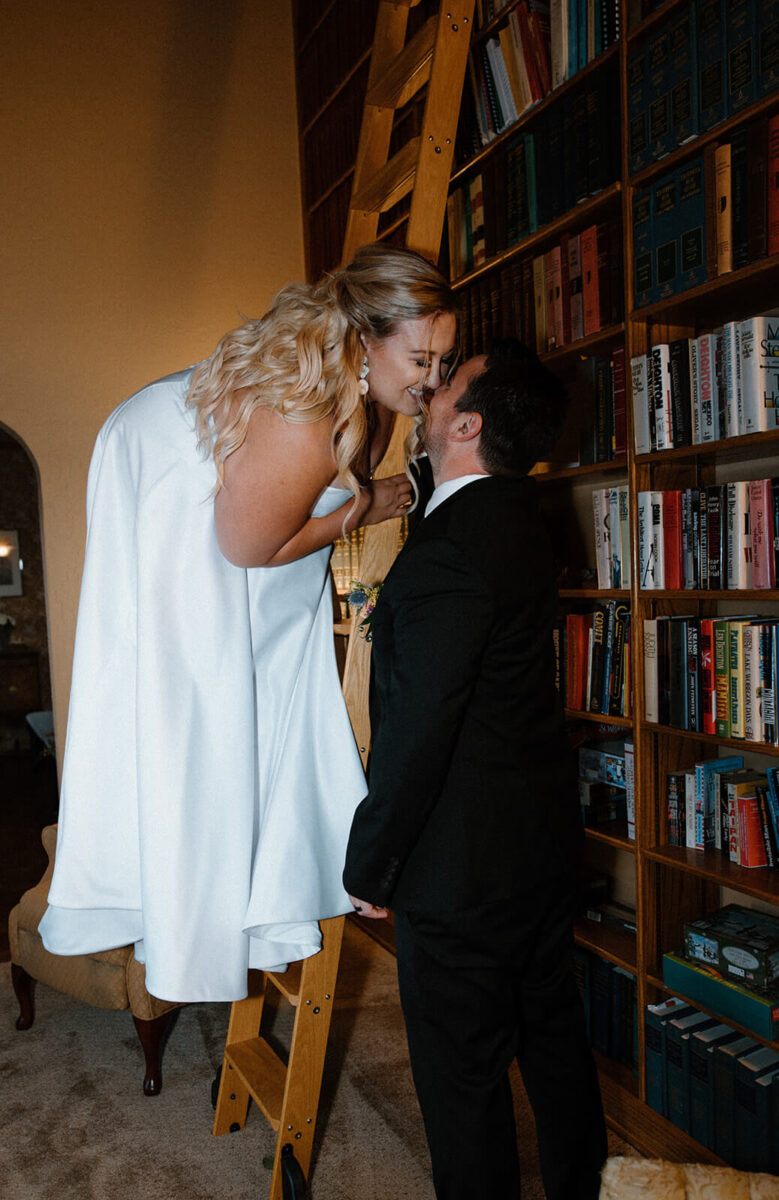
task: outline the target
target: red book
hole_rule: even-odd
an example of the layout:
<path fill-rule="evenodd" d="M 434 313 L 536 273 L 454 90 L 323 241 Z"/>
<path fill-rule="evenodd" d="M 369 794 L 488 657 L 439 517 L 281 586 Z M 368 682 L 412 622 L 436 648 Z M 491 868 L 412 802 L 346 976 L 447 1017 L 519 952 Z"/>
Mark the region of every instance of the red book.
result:
<path fill-rule="evenodd" d="M 684 588 L 681 499 L 681 491 L 663 491 L 662 496 L 662 516 L 664 547 L 664 572 L 665 588 L 671 590 L 680 590 Z"/>
<path fill-rule="evenodd" d="M 584 322 L 584 335 L 587 336 L 598 331 L 601 327 L 600 318 L 598 275 L 598 258 L 597 225 L 592 225 L 581 233 L 582 283 Z"/>
<path fill-rule="evenodd" d="M 566 708 L 583 711 L 586 691 L 585 675 L 586 659 L 586 648 L 582 649 L 584 617 L 580 614 L 569 613 L 566 617 L 567 651 L 566 660 Z"/>
<path fill-rule="evenodd" d="M 700 621 L 699 653 L 700 657 L 700 697 L 702 717 L 701 731 L 705 734 L 716 735 L 716 697 L 714 667 L 714 618 L 703 617 Z"/>
<path fill-rule="evenodd" d="M 545 95 L 552 91 L 551 76 L 551 67 L 548 48 L 548 42 L 543 23 L 539 13 L 531 10 L 528 13 L 528 23 L 533 43 L 533 49 L 541 86 Z"/>
<path fill-rule="evenodd" d="M 533 41 L 530 29 L 528 10 L 526 0 L 522 1 L 515 11 L 520 35 L 521 44 L 532 95 L 534 101 L 542 99 L 545 94 L 542 87 L 533 46 Z"/>
<path fill-rule="evenodd" d="M 742 867 L 750 868 L 767 867 L 767 860 L 758 798 L 756 794 L 744 796 L 737 796 L 737 807 L 739 863 Z"/>
<path fill-rule="evenodd" d="M 768 191 L 768 255 L 779 253 L 779 114 L 775 114 L 768 123 L 768 148 L 767 169 Z"/>
<path fill-rule="evenodd" d="M 614 452 L 616 458 L 626 454 L 627 437 L 626 428 L 626 391 L 625 352 L 624 344 L 615 348 L 612 353 L 613 405 L 614 433 Z"/>
<path fill-rule="evenodd" d="M 570 280 L 569 245 L 571 239 L 569 234 L 564 234 L 561 238 L 560 246 L 561 276 L 562 320 L 562 343 L 568 345 L 572 339 Z"/>

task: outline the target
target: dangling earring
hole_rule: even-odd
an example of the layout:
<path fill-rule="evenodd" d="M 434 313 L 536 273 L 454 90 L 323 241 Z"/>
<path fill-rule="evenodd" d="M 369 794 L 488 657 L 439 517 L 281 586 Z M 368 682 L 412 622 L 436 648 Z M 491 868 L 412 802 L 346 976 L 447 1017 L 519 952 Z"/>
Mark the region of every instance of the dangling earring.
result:
<path fill-rule="evenodd" d="M 367 395 L 369 389 L 369 385 L 367 377 L 370 369 L 368 364 L 367 355 L 364 355 L 363 362 L 360 372 L 360 380 L 358 384 L 358 390 L 363 396 Z"/>

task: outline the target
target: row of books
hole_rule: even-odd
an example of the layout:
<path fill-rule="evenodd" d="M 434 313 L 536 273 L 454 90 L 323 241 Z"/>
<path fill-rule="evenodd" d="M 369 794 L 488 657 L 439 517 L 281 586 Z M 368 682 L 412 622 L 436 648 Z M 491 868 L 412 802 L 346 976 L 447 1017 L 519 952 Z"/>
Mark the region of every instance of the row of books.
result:
<path fill-rule="evenodd" d="M 668 773 L 666 783 L 667 844 L 702 851 L 716 851 L 732 862 L 745 868 L 779 868 L 777 853 L 779 834 L 779 796 L 777 792 L 777 768 L 760 771 L 744 767 L 742 756 L 737 755 L 696 764 L 684 770 Z"/>
<path fill-rule="evenodd" d="M 580 804 L 585 827 L 591 827 L 606 821 L 625 821 L 628 840 L 635 841 L 635 785 L 634 744 L 632 738 L 623 737 L 604 741 L 592 740 L 578 748 L 578 772 Z"/>
<path fill-rule="evenodd" d="M 676 19 L 652 32 L 628 56 L 628 168 L 632 175 L 676 148 L 734 115 L 779 86 L 779 70 L 775 50 L 776 4 L 768 0 L 694 0 Z"/>
<path fill-rule="evenodd" d="M 447 240 L 450 276 L 456 278 L 516 244 L 614 182 L 619 172 L 619 148 L 612 116 L 619 101 L 614 75 L 594 80 L 590 89 L 564 94 L 559 103 L 541 112 L 530 130 L 518 134 L 487 159 L 480 169 L 451 191 L 447 204 Z"/>
<path fill-rule="evenodd" d="M 653 346 L 647 354 L 630 359 L 636 454 L 698 444 L 779 428 L 779 315 L 763 314 L 745 320 L 728 322 L 720 328 L 691 339 L 681 339 Z"/>
<path fill-rule="evenodd" d="M 779 114 L 768 119 L 763 117 L 734 132 L 726 143 L 708 145 L 705 151 L 645 187 L 636 189 L 633 196 L 634 263 L 634 302 L 636 309 L 670 297 L 689 288 L 779 252 Z"/>
<path fill-rule="evenodd" d="M 634 1073 L 638 1074 L 638 1028 L 635 974 L 577 946 L 574 952 L 574 972 L 584 1006 L 588 1033 L 593 1048 L 600 1053 L 625 1066 Z"/>
<path fill-rule="evenodd" d="M 649 1005 L 645 1011 L 645 1049 L 648 1104 L 726 1162 L 742 1170 L 758 1172 L 779 1172 L 779 1053 L 675 997 L 673 997 L 661 1003 Z"/>
<path fill-rule="evenodd" d="M 704 590 L 775 589 L 779 565 L 779 478 L 768 478 L 680 490 L 639 492 L 637 498 L 637 517 L 640 581 L 641 589 Z"/>
<path fill-rule="evenodd" d="M 331 570 L 336 589 L 340 596 L 351 592 L 352 581 L 360 579 L 360 560 L 364 539 L 364 526 L 348 533 L 345 537 L 335 539 L 331 561 Z"/>
<path fill-rule="evenodd" d="M 566 614 L 565 621 L 557 624 L 554 633 L 558 687 L 568 709 L 625 717 L 631 716 L 631 622 L 628 602 L 610 600 L 606 604 L 594 606 L 590 612 Z"/>
<path fill-rule="evenodd" d="M 628 489 L 627 484 L 614 487 L 593 490 L 592 497 L 598 589 L 630 588 L 631 574 L 631 548 Z"/>
<path fill-rule="evenodd" d="M 646 721 L 689 731 L 774 746 L 778 745 L 776 712 L 777 666 L 779 659 L 779 620 L 748 617 L 696 617 L 679 616 L 644 619 L 643 632 Z"/>
<path fill-rule="evenodd" d="M 618 222 L 607 222 L 588 227 L 580 234 L 565 236 L 558 245 L 543 254 L 516 260 L 478 280 L 461 292 L 460 329 L 463 351 L 466 356 L 484 351 L 495 337 L 512 334 L 541 353 L 570 344 L 586 336 L 619 323 L 622 315 L 621 254 Z"/>

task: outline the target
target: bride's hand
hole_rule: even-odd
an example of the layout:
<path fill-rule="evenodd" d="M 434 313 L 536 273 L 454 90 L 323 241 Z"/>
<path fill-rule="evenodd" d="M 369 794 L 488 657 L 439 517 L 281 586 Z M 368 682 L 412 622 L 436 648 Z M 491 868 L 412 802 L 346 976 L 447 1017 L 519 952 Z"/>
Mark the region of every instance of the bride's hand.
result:
<path fill-rule="evenodd" d="M 360 520 L 360 524 L 365 525 L 376 524 L 388 519 L 403 516 L 412 502 L 412 486 L 407 476 L 403 473 L 372 480 L 365 491 L 368 495 L 367 506 Z"/>

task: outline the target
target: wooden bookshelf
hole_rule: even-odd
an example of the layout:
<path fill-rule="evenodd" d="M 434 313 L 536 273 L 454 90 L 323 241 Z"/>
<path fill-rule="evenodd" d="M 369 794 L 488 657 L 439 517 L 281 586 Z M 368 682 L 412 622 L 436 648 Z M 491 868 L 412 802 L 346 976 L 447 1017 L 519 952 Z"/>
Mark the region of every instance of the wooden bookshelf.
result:
<path fill-rule="evenodd" d="M 454 190 L 482 171 L 485 182 L 514 139 L 531 131 L 559 104 L 616 76 L 622 108 L 618 165 L 607 185 L 452 282 L 468 314 L 467 301 L 523 262 L 552 248 L 563 237 L 604 221 L 621 221 L 622 285 L 620 319 L 583 338 L 541 353 L 544 361 L 567 381 L 582 360 L 608 355 L 624 346 L 627 395 L 627 451 L 614 460 L 585 465 L 545 464 L 534 472 L 541 501 L 571 513 L 576 494 L 626 481 L 629 489 L 633 551 L 631 589 L 560 588 L 561 604 L 571 610 L 578 602 L 631 601 L 633 718 L 566 710 L 566 716 L 579 724 L 609 724 L 632 735 L 635 749 L 636 841 L 629 841 L 624 823 L 586 829 L 585 847 L 627 861 L 634 872 L 638 923 L 636 940 L 582 920 L 575 926 L 578 945 L 636 974 L 638 996 L 639 1060 L 637 1077 L 619 1064 L 597 1057 L 609 1125 L 644 1152 L 666 1158 L 717 1163 L 719 1159 L 645 1104 L 644 1015 L 646 1005 L 668 996 L 660 968 L 664 952 L 678 951 L 683 921 L 719 906 L 723 887 L 779 910 L 779 872 L 743 869 L 718 855 L 664 845 L 665 773 L 722 751 L 759 755 L 764 763 L 776 765 L 779 748 L 735 739 L 723 739 L 645 721 L 642 633 L 644 619 L 688 606 L 693 614 L 707 615 L 742 601 L 757 610 L 777 611 L 778 591 L 639 590 L 635 529 L 637 492 L 698 485 L 692 481 L 714 479 L 715 470 L 774 456 L 779 448 L 779 430 L 636 456 L 630 390 L 630 360 L 656 342 L 697 335 L 722 323 L 775 307 L 779 293 L 779 254 L 758 261 L 641 308 L 633 306 L 633 192 L 655 182 L 752 121 L 779 112 L 779 92 L 772 93 L 632 174 L 629 169 L 627 115 L 627 61 L 636 48 L 676 22 L 689 0 L 668 0 L 627 29 L 627 3 L 622 4 L 622 39 L 537 103 L 478 151 L 461 153 L 449 183 Z M 307 14 L 308 28 L 297 30 L 298 85 L 302 110 L 301 153 L 304 181 L 317 139 L 323 137 L 332 113 L 350 96 L 356 109 L 346 120 L 358 130 L 361 113 L 356 86 L 366 72 L 365 47 L 345 30 L 355 7 L 321 0 L 297 0 L 297 8 Z M 353 164 L 333 153 L 331 174 L 320 170 L 316 189 L 305 187 L 307 258 L 310 278 L 338 264 Z M 338 70 L 314 82 L 306 76 L 306 62 L 315 61 L 318 46 L 332 45 L 334 22 L 345 28 Z M 407 202 L 383 215 L 379 236 L 401 241 L 408 216 Z M 500 30 L 517 4 L 514 0 L 473 36 L 477 43 Z M 409 39 L 438 6 L 424 0 L 410 12 Z M 413 114 L 397 114 L 397 132 L 414 132 Z M 572 562 L 570 580 L 591 578 Z M 376 9 L 375 0 L 360 0 L 361 15 Z"/>

